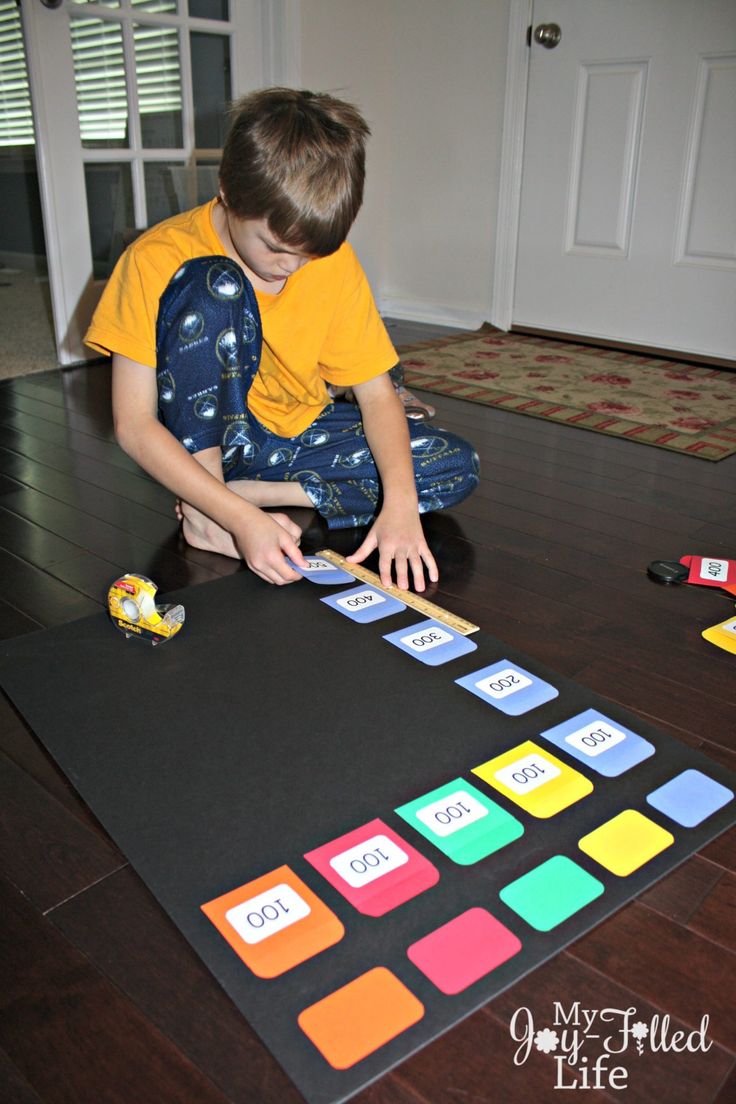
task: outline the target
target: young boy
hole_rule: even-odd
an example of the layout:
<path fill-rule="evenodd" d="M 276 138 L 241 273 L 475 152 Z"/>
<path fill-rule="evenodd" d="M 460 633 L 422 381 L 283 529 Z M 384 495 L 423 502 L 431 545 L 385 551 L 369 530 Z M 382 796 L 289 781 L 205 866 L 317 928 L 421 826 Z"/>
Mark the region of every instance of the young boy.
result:
<path fill-rule="evenodd" d="M 284 513 L 264 512 L 263 507 L 308 506 L 316 508 L 331 528 L 373 524 L 350 561 L 360 563 L 377 547 L 382 582 L 408 587 L 410 573 L 417 591 L 437 578 L 437 567 L 423 535 L 419 514 L 461 501 L 478 485 L 478 457 L 467 443 L 443 430 L 408 422 L 389 375 L 398 359 L 378 314 L 362 270 L 346 238 L 362 202 L 367 124 L 353 106 L 326 95 L 288 89 L 265 89 L 237 102 L 220 169 L 220 195 L 211 202 L 159 224 L 138 238 L 120 260 L 104 292 L 85 340 L 113 360 L 113 418 L 118 442 L 137 463 L 179 497 L 184 536 L 191 545 L 242 558 L 254 572 L 269 582 L 282 585 L 300 578 L 286 559 L 304 568 L 299 528 Z M 326 386 L 351 388 L 356 403 L 332 402 Z"/>

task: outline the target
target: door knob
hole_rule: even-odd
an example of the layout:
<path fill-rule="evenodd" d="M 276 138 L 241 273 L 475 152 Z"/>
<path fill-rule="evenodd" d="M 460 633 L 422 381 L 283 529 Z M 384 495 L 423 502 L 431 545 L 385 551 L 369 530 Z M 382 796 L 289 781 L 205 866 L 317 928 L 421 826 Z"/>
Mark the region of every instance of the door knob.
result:
<path fill-rule="evenodd" d="M 549 23 L 547 24 L 540 24 L 534 29 L 533 36 L 536 42 L 548 49 L 553 49 L 558 45 L 561 39 L 561 27 L 555 23 Z"/>

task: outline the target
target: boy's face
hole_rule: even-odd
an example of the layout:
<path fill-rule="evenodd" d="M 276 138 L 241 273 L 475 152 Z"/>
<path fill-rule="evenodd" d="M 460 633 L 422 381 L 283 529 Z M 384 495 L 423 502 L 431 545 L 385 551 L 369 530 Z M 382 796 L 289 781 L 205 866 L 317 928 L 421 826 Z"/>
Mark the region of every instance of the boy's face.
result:
<path fill-rule="evenodd" d="M 227 224 L 233 247 L 247 268 L 260 280 L 268 284 L 280 285 L 291 275 L 311 260 L 311 256 L 281 242 L 270 230 L 266 219 L 240 219 L 226 209 Z"/>

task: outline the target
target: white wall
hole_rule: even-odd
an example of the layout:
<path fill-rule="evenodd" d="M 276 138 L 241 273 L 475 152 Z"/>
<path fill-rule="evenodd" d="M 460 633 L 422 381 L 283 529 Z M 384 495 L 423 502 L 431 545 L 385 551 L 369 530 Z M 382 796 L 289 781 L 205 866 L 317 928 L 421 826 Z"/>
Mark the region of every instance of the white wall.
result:
<path fill-rule="evenodd" d="M 509 0 L 300 0 L 300 81 L 303 87 L 333 92 L 355 102 L 365 113 L 373 132 L 369 147 L 366 201 L 352 236 L 382 309 L 393 316 L 470 327 L 490 318 L 502 126 Z"/>

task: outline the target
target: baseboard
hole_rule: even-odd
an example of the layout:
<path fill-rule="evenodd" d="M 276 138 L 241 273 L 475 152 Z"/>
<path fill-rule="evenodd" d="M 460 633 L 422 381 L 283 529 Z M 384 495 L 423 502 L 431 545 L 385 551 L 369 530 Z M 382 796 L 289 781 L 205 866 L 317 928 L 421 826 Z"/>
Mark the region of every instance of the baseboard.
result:
<path fill-rule="evenodd" d="M 453 307 L 427 300 L 404 298 L 378 292 L 376 299 L 381 315 L 406 321 L 434 324 L 465 330 L 476 330 L 488 320 L 483 314 Z"/>
<path fill-rule="evenodd" d="M 702 365 L 734 371 L 736 367 L 736 360 L 717 356 L 711 354 L 615 340 L 599 335 L 583 334 L 572 331 L 558 331 L 519 324 L 513 324 L 510 331 L 512 334 L 527 335 L 594 347 L 631 353 L 635 355 Z"/>

